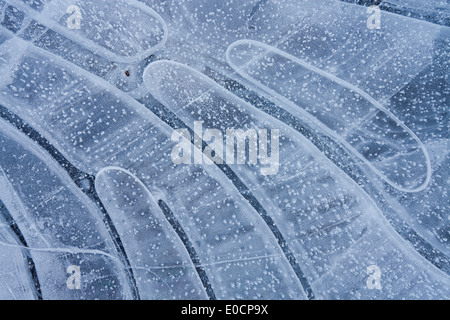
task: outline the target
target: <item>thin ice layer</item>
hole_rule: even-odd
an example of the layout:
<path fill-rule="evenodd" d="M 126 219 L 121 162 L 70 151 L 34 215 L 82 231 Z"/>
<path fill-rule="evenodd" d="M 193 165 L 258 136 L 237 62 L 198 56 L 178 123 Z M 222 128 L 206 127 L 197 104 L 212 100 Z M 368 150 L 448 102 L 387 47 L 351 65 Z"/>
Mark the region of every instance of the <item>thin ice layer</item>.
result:
<path fill-rule="evenodd" d="M 83 46 L 93 52 L 113 61 L 123 63 L 131 63 L 140 61 L 149 56 L 163 45 L 167 37 L 167 27 L 160 15 L 146 5 L 134 0 L 116 0 L 106 1 L 84 0 L 75 1 L 69 0 L 34 0 L 30 1 L 9 0 L 5 1 L 26 14 L 24 15 L 30 18 Z M 70 27 L 78 14 L 75 9 L 67 10 L 75 6 L 80 9 L 80 23 L 79 28 Z"/>
<path fill-rule="evenodd" d="M 101 212 L 91 202 L 74 184 L 63 170 L 45 153 L 18 131 L 2 120 L 0 127 L 0 178 L 1 199 L 22 232 L 34 260 L 44 299 L 129 299 L 130 290 L 124 275 L 124 266 L 115 253 L 114 246 L 101 217 Z M 68 276 L 66 272 L 70 265 L 78 265 L 82 271 L 82 285 L 80 290 L 68 290 L 66 283 Z"/>
<path fill-rule="evenodd" d="M 446 0 L 429 0 L 425 2 L 418 0 L 384 0 L 380 5 L 382 9 L 392 12 L 403 14 L 406 12 L 408 16 L 411 16 L 415 18 L 424 20 L 443 25 L 450 26 L 450 3 Z"/>
<path fill-rule="evenodd" d="M 427 150 L 417 136 L 386 108 L 361 89 L 335 76 L 289 54 L 275 48 L 256 41 L 242 40 L 231 45 L 227 53 L 227 61 L 239 74 L 261 88 L 267 93 L 276 98 L 278 103 L 297 117 L 306 117 L 317 126 L 324 130 L 350 149 L 388 183 L 396 188 L 406 192 L 417 192 L 426 188 L 431 178 L 431 165 Z"/>
<path fill-rule="evenodd" d="M 439 298 L 441 294 L 448 296 L 448 277 L 436 269 L 407 245 L 386 222 L 379 210 L 367 194 L 329 161 L 302 135 L 280 122 L 268 116 L 224 89 L 204 75 L 186 66 L 171 61 L 159 61 L 151 64 L 144 73 L 144 80 L 150 93 L 180 118 L 186 124 L 193 125 L 194 121 L 203 121 L 203 128 L 220 130 L 224 135 L 227 129 L 278 129 L 281 133 L 280 141 L 279 170 L 275 175 L 263 176 L 260 169 L 266 165 L 238 165 L 228 164 L 260 202 L 273 219 L 296 256 L 306 275 L 317 298 L 323 299 L 342 298 L 360 299 L 404 297 L 417 298 Z M 368 290 L 366 286 L 366 268 L 377 264 L 383 271 L 384 290 L 377 292 Z M 415 291 L 409 290 L 409 286 L 416 286 Z"/>
<path fill-rule="evenodd" d="M 97 77 L 93 76 L 60 58 L 33 46 L 29 47 L 11 68 L 12 74 L 0 89 L 0 103 L 19 115 L 40 132 L 77 167 L 88 173 L 95 174 L 104 167 L 119 166 L 138 175 L 157 200 L 162 199 L 167 204 L 184 229 L 199 256 L 200 262 L 205 268 L 217 299 L 301 299 L 306 297 L 298 280 L 275 238 L 260 216 L 239 193 L 218 168 L 197 166 L 180 167 L 173 164 L 171 154 L 176 144 L 171 140 L 172 130 L 141 104 Z M 24 43 L 18 38 L 15 44 L 20 47 Z"/>
<path fill-rule="evenodd" d="M 138 178 L 125 170 L 113 167 L 101 170 L 96 177 L 96 189 L 113 222 L 117 227 L 118 232 L 127 249 L 128 254 L 137 282 L 141 298 L 154 300 L 159 299 L 208 299 L 200 279 L 185 247 L 164 216 L 150 192 Z"/>

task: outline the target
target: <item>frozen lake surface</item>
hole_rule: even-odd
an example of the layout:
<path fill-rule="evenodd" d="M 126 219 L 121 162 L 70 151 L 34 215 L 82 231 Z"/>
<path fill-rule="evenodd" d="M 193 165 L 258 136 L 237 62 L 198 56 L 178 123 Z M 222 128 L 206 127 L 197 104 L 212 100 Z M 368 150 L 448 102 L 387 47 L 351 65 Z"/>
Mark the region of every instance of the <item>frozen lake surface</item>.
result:
<path fill-rule="evenodd" d="M 449 82 L 450 8 L 447 1 L 383 0 L 377 9 L 340 0 L 147 1 L 0 0 L 0 237 L 0 299 L 450 299 L 450 190 Z"/>

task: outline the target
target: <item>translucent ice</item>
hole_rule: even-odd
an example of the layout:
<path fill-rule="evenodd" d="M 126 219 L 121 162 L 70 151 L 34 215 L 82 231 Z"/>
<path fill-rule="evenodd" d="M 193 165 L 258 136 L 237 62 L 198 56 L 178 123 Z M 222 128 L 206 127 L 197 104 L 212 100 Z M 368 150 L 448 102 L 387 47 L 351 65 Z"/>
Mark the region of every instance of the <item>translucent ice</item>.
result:
<path fill-rule="evenodd" d="M 150 55 L 163 45 L 167 38 L 167 28 L 163 19 L 152 9 L 138 1 L 132 0 L 97 1 L 87 0 L 80 1 L 62 0 L 53 1 L 49 0 L 39 1 L 6 0 L 7 3 L 22 11 L 30 18 L 85 47 L 93 52 L 113 61 L 124 63 L 130 63 L 142 60 Z M 73 28 L 68 28 L 72 14 L 80 15 L 80 26 Z"/>
<path fill-rule="evenodd" d="M 113 242 L 102 220 L 101 212 L 74 184 L 63 170 L 42 150 L 20 133 L 2 120 L 0 120 L 0 149 L 9 151 L 0 153 L 0 198 L 26 239 L 27 248 L 24 243 L 14 244 L 9 240 L 0 242 L 0 250 L 8 250 L 17 255 L 17 249 L 21 248 L 34 260 L 43 299 L 125 299 L 131 297 L 122 262 L 114 248 Z M 66 283 L 69 276 L 66 272 L 70 265 L 78 265 L 84 273 L 80 290 L 68 290 Z M 24 283 L 23 275 L 17 273 L 18 283 Z M 25 261 L 22 257 L 14 263 Z M 7 267 L 2 261 L 2 267 Z"/>
<path fill-rule="evenodd" d="M 30 46 L 13 67 L 13 76 L 1 88 L 0 102 L 35 127 L 74 164 L 85 172 L 95 175 L 104 167 L 118 166 L 136 174 L 157 200 L 164 201 L 182 226 L 199 256 L 200 262 L 206 270 L 216 297 L 221 299 L 302 298 L 306 296 L 287 259 L 284 255 L 275 237 L 263 222 L 261 217 L 239 193 L 218 168 L 195 166 L 189 168 L 174 166 L 170 156 L 175 144 L 171 139 L 172 130 L 141 104 L 109 84 L 60 58 L 34 46 Z M 18 45 L 23 43 L 17 38 Z"/>
<path fill-rule="evenodd" d="M 255 41 L 241 40 L 231 45 L 227 53 L 228 62 L 241 75 L 260 86 L 268 93 L 276 97 L 287 110 L 298 117 L 306 117 L 353 151 L 355 155 L 362 159 L 377 173 L 390 184 L 403 191 L 417 192 L 426 188 L 431 178 L 431 165 L 428 153 L 423 144 L 416 135 L 393 114 L 367 93 L 350 83 L 280 50 Z"/>
<path fill-rule="evenodd" d="M 308 140 L 288 126 L 270 117 L 232 94 L 198 71 L 178 63 L 167 61 L 159 61 L 151 64 L 145 71 L 144 80 L 149 91 L 185 123 L 191 125 L 196 121 L 203 121 L 204 128 L 214 128 L 226 133 L 227 128 L 258 129 L 279 129 L 281 133 L 280 164 L 279 172 L 273 176 L 263 176 L 255 165 L 229 165 L 255 196 L 275 222 L 299 262 L 316 297 L 326 299 L 341 297 L 350 298 L 386 298 L 406 295 L 411 298 L 430 298 L 440 291 L 435 297 L 449 292 L 444 280 L 448 277 L 433 266 L 409 247 L 389 225 L 378 208 L 366 193 L 316 149 Z M 384 283 L 391 289 L 375 293 L 356 283 L 364 283 L 366 267 L 376 265 L 389 272 L 384 277 Z M 406 293 L 406 288 L 426 278 L 425 283 L 421 289 Z"/>
<path fill-rule="evenodd" d="M 100 171 L 96 178 L 96 188 L 102 201 L 109 213 L 127 249 L 136 278 L 141 298 L 146 299 L 208 299 L 198 275 L 185 247 L 166 219 L 163 213 L 150 193 L 143 183 L 135 176 L 123 169 L 111 167 Z"/>

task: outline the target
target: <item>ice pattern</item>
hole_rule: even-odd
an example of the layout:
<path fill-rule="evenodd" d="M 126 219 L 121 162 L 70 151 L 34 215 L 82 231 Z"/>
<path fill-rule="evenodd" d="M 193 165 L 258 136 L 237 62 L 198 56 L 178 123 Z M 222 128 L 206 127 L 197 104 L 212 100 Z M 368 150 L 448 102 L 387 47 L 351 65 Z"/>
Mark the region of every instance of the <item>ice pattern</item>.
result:
<path fill-rule="evenodd" d="M 450 299 L 449 116 L 449 6 L 446 1 L 390 0 L 380 1 L 380 28 L 368 28 L 371 1 L 335 0 L 109 0 L 0 0 L 0 299 L 211 299 Z M 244 163 L 227 163 L 226 155 L 231 152 L 225 143 L 217 150 L 219 138 L 231 129 L 257 133 L 256 140 L 246 136 Z M 273 129 L 280 133 L 277 163 L 262 162 L 261 147 L 274 157 Z M 174 163 L 180 144 L 192 152 L 192 163 Z M 250 150 L 254 141 L 259 154 L 252 162 Z M 381 271 L 380 278 L 374 280 L 374 269 Z M 264 132 L 270 133 L 266 141 L 260 141 Z M 195 130 L 200 121 L 204 129 Z"/>

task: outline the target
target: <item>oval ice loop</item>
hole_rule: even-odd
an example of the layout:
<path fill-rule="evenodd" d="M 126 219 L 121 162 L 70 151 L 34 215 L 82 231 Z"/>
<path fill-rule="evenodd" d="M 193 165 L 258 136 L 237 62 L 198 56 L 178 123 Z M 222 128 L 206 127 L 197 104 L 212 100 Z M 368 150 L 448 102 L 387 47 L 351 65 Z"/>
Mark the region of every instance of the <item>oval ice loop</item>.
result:
<path fill-rule="evenodd" d="M 424 190 L 430 182 L 432 172 L 430 158 L 425 147 L 418 137 L 391 112 L 368 94 L 354 85 L 274 47 L 252 40 L 239 40 L 228 47 L 227 54 L 227 62 L 238 74 L 258 87 L 271 97 L 276 99 L 280 107 L 285 109 L 298 118 L 306 119 L 335 139 L 368 165 L 373 171 L 394 188 L 404 192 L 418 192 Z"/>
<path fill-rule="evenodd" d="M 159 299 L 163 300 L 172 299 L 183 299 L 188 296 L 192 299 L 208 299 L 195 268 L 183 244 L 167 220 L 148 189 L 136 176 L 126 170 L 119 167 L 108 167 L 103 169 L 96 175 L 95 186 L 101 200 L 111 217 L 126 248 L 137 282 L 142 299 Z"/>
<path fill-rule="evenodd" d="M 146 5 L 134 0 L 118 0 L 102 1 L 88 0 L 78 1 L 64 0 L 52 1 L 48 0 L 36 2 L 24 2 L 17 0 L 7 0 L 6 2 L 23 12 L 30 18 L 70 39 L 97 54 L 112 61 L 129 64 L 137 62 L 149 56 L 161 47 L 167 39 L 167 25 L 160 15 Z M 68 25 L 74 14 L 79 24 L 76 29 Z"/>

